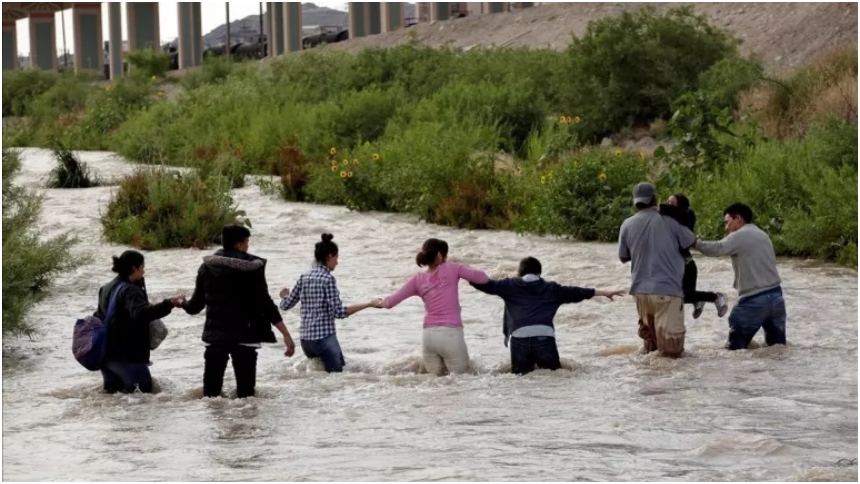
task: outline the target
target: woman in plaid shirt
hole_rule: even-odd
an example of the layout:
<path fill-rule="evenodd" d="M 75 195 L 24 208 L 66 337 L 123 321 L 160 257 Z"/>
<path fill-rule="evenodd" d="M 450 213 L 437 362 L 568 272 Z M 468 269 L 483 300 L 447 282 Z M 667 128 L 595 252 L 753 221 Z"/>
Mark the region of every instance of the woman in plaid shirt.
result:
<path fill-rule="evenodd" d="M 342 372 L 345 362 L 336 333 L 335 319 L 343 319 L 366 308 L 379 306 L 381 302 L 377 301 L 346 307 L 341 300 L 334 276 L 330 273 L 338 266 L 338 247 L 332 240 L 334 235 L 322 234 L 322 241 L 315 244 L 315 255 L 316 265 L 312 270 L 300 276 L 292 291 L 287 288 L 281 290 L 280 310 L 289 310 L 301 301 L 300 318 L 300 337 L 302 349 L 307 358 L 321 358 L 327 372 Z"/>

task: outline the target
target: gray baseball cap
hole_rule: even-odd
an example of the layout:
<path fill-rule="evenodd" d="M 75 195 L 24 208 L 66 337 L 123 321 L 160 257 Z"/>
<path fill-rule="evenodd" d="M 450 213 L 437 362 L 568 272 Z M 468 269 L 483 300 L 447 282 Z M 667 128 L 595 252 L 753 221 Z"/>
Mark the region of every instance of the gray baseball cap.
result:
<path fill-rule="evenodd" d="M 641 182 L 634 187 L 633 192 L 633 201 L 634 205 L 639 203 L 646 204 L 650 204 L 656 195 L 656 190 L 653 184 L 646 182 Z"/>

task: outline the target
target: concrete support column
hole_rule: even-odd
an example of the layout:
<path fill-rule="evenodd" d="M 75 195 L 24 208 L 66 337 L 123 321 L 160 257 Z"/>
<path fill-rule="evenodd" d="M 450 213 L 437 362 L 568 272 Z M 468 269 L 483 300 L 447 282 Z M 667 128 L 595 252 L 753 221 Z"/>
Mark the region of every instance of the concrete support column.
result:
<path fill-rule="evenodd" d="M 532 2 L 517 2 L 519 3 L 514 3 L 514 7 L 518 9 L 522 9 L 534 7 L 536 3 Z"/>
<path fill-rule="evenodd" d="M 29 20 L 31 59 L 31 66 L 46 70 L 57 70 L 56 29 L 54 12 L 39 12 L 30 12 Z"/>
<path fill-rule="evenodd" d="M 405 5 L 401 2 L 384 2 L 382 5 L 382 17 L 381 21 L 383 33 L 393 31 L 404 28 L 405 24 Z"/>
<path fill-rule="evenodd" d="M 506 3 L 502 2 L 483 2 L 483 14 L 501 13 L 506 12 L 507 8 Z"/>
<path fill-rule="evenodd" d="M 74 59 L 74 65 L 75 71 L 88 70 L 102 71 L 104 58 L 102 48 L 102 12 L 100 3 L 74 3 L 72 8 L 74 45 L 75 52 Z"/>
<path fill-rule="evenodd" d="M 268 50 L 270 56 L 277 56 L 284 53 L 285 29 L 285 13 L 284 2 L 266 2 L 266 12 L 268 28 Z"/>
<path fill-rule="evenodd" d="M 430 4 L 430 20 L 431 22 L 448 20 L 451 16 L 451 9 L 450 2 L 434 2 Z"/>
<path fill-rule="evenodd" d="M 160 41 L 159 6 L 158 2 L 127 2 L 127 25 L 129 48 L 130 51 L 145 49 L 161 50 Z"/>
<path fill-rule="evenodd" d="M 283 17 L 284 32 L 283 43 L 285 52 L 294 52 L 302 50 L 303 27 L 302 10 L 302 2 L 284 2 L 283 7 L 284 14 Z"/>
<path fill-rule="evenodd" d="M 108 46 L 109 68 L 109 78 L 112 80 L 117 80 L 123 76 L 122 29 L 121 2 L 108 2 L 109 45 Z"/>
<path fill-rule="evenodd" d="M 13 70 L 18 69 L 17 29 L 15 20 L 11 20 L 9 21 L 3 21 L 2 30 L 2 70 Z"/>
<path fill-rule="evenodd" d="M 383 2 L 349 2 L 349 38 L 356 38 L 383 33 Z M 396 17 L 400 19 L 401 26 L 403 23 L 403 14 Z"/>
<path fill-rule="evenodd" d="M 177 2 L 179 29 L 178 44 L 179 64 L 179 68 L 184 69 L 202 64 L 202 35 L 200 9 L 200 2 Z"/>

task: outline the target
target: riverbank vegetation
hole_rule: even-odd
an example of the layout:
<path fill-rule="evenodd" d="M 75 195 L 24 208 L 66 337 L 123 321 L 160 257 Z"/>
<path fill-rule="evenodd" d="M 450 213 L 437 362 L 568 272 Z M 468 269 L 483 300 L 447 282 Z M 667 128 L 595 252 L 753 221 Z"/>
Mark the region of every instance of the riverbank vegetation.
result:
<path fill-rule="evenodd" d="M 4 128 L 3 146 L 43 146 L 56 137 L 78 149 L 109 149 L 140 163 L 183 166 L 226 175 L 234 186 L 241 186 L 247 173 L 280 176 L 280 195 L 291 200 L 344 205 L 356 210 L 381 210 L 411 213 L 429 222 L 475 229 L 505 229 L 602 241 L 615 241 L 621 221 L 630 214 L 630 190 L 637 181 L 653 179 L 664 197 L 680 191 L 688 194 L 700 220 L 699 235 L 712 238 L 722 235 L 721 211 L 730 202 L 743 201 L 753 207 L 759 224 L 772 235 L 778 254 L 835 260 L 857 267 L 857 49 L 839 50 L 788 76 L 767 75 L 759 60 L 739 55 L 739 41 L 683 7 L 660 14 L 648 8 L 596 21 L 565 50 L 525 49 L 435 49 L 414 42 L 388 49 L 367 49 L 356 55 L 325 49 L 284 56 L 263 67 L 218 61 L 176 84 L 137 75 L 98 88 L 77 78 L 29 72 L 3 73 L 4 114 L 24 117 Z M 168 89 L 182 89 L 175 97 L 164 94 Z"/>

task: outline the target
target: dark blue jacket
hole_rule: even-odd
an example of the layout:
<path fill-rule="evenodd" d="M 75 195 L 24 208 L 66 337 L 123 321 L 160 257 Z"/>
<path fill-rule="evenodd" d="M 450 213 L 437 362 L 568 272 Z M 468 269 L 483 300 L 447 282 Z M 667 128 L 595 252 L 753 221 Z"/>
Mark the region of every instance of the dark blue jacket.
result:
<path fill-rule="evenodd" d="M 522 327 L 534 325 L 543 325 L 554 327 L 553 320 L 558 309 L 562 304 L 575 303 L 594 297 L 595 289 L 566 286 L 553 282 L 548 282 L 543 279 L 527 282 L 520 277 L 498 280 L 491 280 L 486 284 L 470 284 L 476 289 L 487 294 L 500 296 L 505 302 L 503 329 L 506 344 L 509 337 L 513 332 Z"/>

